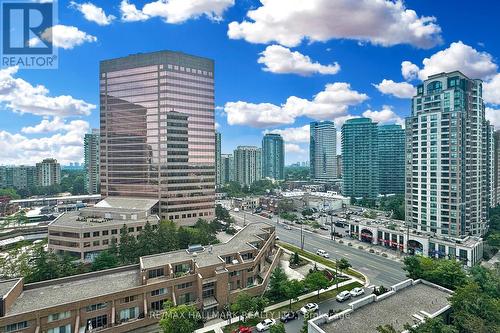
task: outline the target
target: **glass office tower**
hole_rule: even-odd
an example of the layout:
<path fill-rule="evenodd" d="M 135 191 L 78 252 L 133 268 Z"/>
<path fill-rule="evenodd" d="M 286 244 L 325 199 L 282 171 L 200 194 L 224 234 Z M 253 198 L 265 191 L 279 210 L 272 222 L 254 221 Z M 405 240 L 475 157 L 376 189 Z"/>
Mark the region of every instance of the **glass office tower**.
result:
<path fill-rule="evenodd" d="M 406 223 L 411 228 L 448 236 L 483 235 L 487 229 L 488 222 L 489 194 L 488 187 L 489 172 L 488 168 L 489 162 L 488 141 L 489 123 L 485 118 L 485 108 L 482 97 L 482 81 L 468 78 L 458 71 L 433 75 L 417 87 L 417 95 L 413 97 L 411 116 L 406 119 L 406 156 L 405 160 L 406 184 Z"/>
<path fill-rule="evenodd" d="M 282 136 L 278 134 L 268 133 L 263 137 L 262 144 L 262 178 L 268 178 L 278 180 L 284 180 L 284 142 Z"/>
<path fill-rule="evenodd" d="M 405 130 L 399 125 L 380 125 L 378 128 L 378 149 L 379 171 L 379 188 L 380 194 L 404 194 L 405 186 L 405 168 L 404 164 L 405 144 Z"/>
<path fill-rule="evenodd" d="M 100 129 L 101 139 L 100 166 L 101 192 L 103 196 L 121 196 L 155 198 L 159 199 L 159 212 L 162 219 L 168 219 L 180 224 L 194 224 L 198 218 L 212 219 L 214 215 L 215 189 L 214 65 L 213 60 L 172 51 L 161 51 L 145 54 L 137 54 L 100 62 Z"/>
<path fill-rule="evenodd" d="M 336 138 L 336 134 L 337 132 L 334 123 L 330 121 L 324 121 L 320 122 L 310 122 L 310 176 L 311 180 L 322 181 L 331 181 L 337 179 Z"/>

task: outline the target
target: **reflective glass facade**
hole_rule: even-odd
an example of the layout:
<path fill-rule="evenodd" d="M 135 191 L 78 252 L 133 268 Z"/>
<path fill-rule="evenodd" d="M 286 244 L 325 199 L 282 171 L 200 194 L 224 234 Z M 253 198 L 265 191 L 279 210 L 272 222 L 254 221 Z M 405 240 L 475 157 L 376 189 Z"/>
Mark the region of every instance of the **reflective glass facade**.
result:
<path fill-rule="evenodd" d="M 215 185 L 214 70 L 214 62 L 209 59 L 188 55 L 178 52 L 163 51 L 102 61 L 100 65 L 100 88 L 101 164 L 100 168 L 101 192 L 102 196 L 125 196 L 158 198 L 160 202 L 160 214 L 162 219 L 169 219 L 181 224 L 192 224 L 199 218 L 211 219 L 214 215 Z"/>

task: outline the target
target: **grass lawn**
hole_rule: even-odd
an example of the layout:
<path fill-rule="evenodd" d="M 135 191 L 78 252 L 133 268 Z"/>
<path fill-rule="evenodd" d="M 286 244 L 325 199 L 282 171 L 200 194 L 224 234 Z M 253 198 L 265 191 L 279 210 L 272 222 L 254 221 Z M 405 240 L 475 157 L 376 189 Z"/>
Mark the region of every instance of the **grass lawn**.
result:
<path fill-rule="evenodd" d="M 306 299 L 298 301 L 299 302 L 292 303 L 292 311 L 296 311 L 300 309 L 304 305 L 311 302 L 319 303 L 326 300 L 336 297 L 337 294 L 345 290 L 350 290 L 356 287 L 363 287 L 359 282 L 354 282 L 341 287 L 338 289 L 325 292 L 320 294 L 319 297 L 315 295 Z M 271 311 L 273 313 L 280 313 L 288 311 L 289 307 L 288 305 Z"/>
<path fill-rule="evenodd" d="M 310 252 L 306 251 L 294 246 L 287 243 L 278 242 L 280 246 L 288 250 L 293 252 L 297 252 L 299 255 L 309 259 L 320 263 L 330 268 L 335 269 L 336 267 L 335 262 L 331 260 L 322 257 Z M 344 272 L 365 281 L 364 276 L 360 273 L 350 268 Z"/>

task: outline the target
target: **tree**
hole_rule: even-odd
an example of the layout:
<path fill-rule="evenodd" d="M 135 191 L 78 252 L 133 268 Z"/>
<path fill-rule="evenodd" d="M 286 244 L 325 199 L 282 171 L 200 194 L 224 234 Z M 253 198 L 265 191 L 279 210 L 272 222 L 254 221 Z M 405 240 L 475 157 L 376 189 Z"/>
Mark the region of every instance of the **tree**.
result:
<path fill-rule="evenodd" d="M 165 311 L 162 316 L 160 320 L 159 325 L 164 333 L 191 333 L 199 327 L 199 323 L 201 319 L 201 315 L 195 307 L 191 305 L 184 305 L 173 306 L 172 302 L 164 302 L 164 307 Z"/>
<path fill-rule="evenodd" d="M 290 300 L 289 306 L 289 310 L 291 310 L 292 301 L 297 300 L 299 296 L 303 293 L 304 289 L 304 283 L 298 280 L 294 279 L 293 279 L 286 282 L 284 288 L 285 293 L 286 297 Z"/>
<path fill-rule="evenodd" d="M 381 325 L 376 328 L 377 332 L 380 333 L 398 333 L 395 328 L 391 325 L 389 324 L 385 324 L 387 325 Z"/>
<path fill-rule="evenodd" d="M 278 323 L 270 327 L 269 333 L 286 333 L 285 327 L 283 323 L 281 322 Z"/>
<path fill-rule="evenodd" d="M 454 260 L 438 259 L 428 258 L 417 256 L 412 256 L 404 258 L 404 263 L 405 265 L 403 269 L 407 271 L 410 278 L 415 279 L 421 278 L 453 290 L 465 283 L 467 279 L 465 272 L 463 271 L 461 263 Z"/>
<path fill-rule="evenodd" d="M 300 258 L 298 252 L 294 252 L 294 254 L 292 256 L 290 261 L 292 265 L 298 265 L 300 262 Z"/>
<path fill-rule="evenodd" d="M 14 188 L 3 188 L 1 189 L 0 190 L 0 196 L 7 196 L 11 198 L 11 200 L 17 200 L 21 198 L 21 197 L 18 193 Z"/>
<path fill-rule="evenodd" d="M 222 205 L 218 204 L 217 203 L 215 210 L 216 219 L 226 222 L 229 222 L 231 219 L 231 217 L 228 210 L 223 207 Z"/>
<path fill-rule="evenodd" d="M 156 252 L 156 246 L 155 241 L 156 237 L 155 232 L 151 224 L 147 221 L 144 227 L 140 232 L 137 239 L 138 253 L 139 256 L 143 256 L 152 254 Z"/>
<path fill-rule="evenodd" d="M 174 222 L 170 221 L 161 221 L 158 226 L 157 237 L 155 244 L 157 249 L 159 253 L 172 251 L 172 250 L 180 248 L 177 232 L 177 228 Z"/>
<path fill-rule="evenodd" d="M 338 261 L 337 266 L 340 270 L 342 274 L 343 272 L 351 267 L 353 267 L 352 266 L 347 259 L 343 258 L 342 258 Z"/>
<path fill-rule="evenodd" d="M 239 293 L 235 301 L 231 306 L 232 311 L 238 315 L 243 317 L 243 322 L 246 322 L 246 318 L 249 313 L 253 312 L 255 308 L 255 304 L 253 299 L 250 295 L 245 292 L 240 292 L 242 293 Z"/>
<path fill-rule="evenodd" d="M 330 285 L 330 281 L 326 277 L 323 272 L 319 271 L 315 271 L 307 275 L 306 279 L 305 280 L 305 284 L 308 288 L 312 290 L 316 290 L 317 292 L 318 300 L 319 298 L 319 294 L 321 289 L 325 289 L 329 287 Z"/>
<path fill-rule="evenodd" d="M 412 327 L 410 324 L 406 324 L 404 328 L 409 333 L 458 333 L 458 330 L 454 327 L 450 325 L 446 325 L 440 317 L 432 318 L 426 319 L 426 321 L 416 327 Z"/>
<path fill-rule="evenodd" d="M 278 212 L 280 213 L 289 212 L 294 210 L 294 203 L 292 199 L 288 199 L 287 198 L 280 200 L 278 203 Z"/>
<path fill-rule="evenodd" d="M 129 234 L 128 227 L 124 224 L 120 231 L 120 241 L 118 247 L 119 253 L 118 258 L 122 264 L 129 264 L 134 263 L 138 261 L 138 255 L 137 242 L 135 237 Z"/>
<path fill-rule="evenodd" d="M 254 306 L 253 310 L 258 313 L 259 317 L 260 315 L 261 317 L 264 312 L 265 308 L 269 303 L 269 301 L 266 297 L 262 296 L 258 296 L 260 297 L 255 297 L 253 300 Z"/>
<path fill-rule="evenodd" d="M 118 266 L 119 262 L 117 256 L 110 251 L 108 250 L 104 250 L 97 255 L 92 263 L 92 270 L 94 271 L 108 269 L 113 268 Z"/>
<path fill-rule="evenodd" d="M 272 271 L 269 282 L 269 288 L 268 292 L 270 297 L 274 300 L 280 300 L 286 297 L 284 287 L 288 279 L 288 278 L 285 272 L 282 268 L 278 266 Z"/>

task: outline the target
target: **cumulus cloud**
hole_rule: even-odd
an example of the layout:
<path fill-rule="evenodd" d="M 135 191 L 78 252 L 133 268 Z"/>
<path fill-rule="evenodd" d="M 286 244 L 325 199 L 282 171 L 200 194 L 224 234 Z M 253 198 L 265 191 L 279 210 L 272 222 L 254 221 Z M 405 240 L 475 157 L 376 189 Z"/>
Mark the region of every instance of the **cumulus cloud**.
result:
<path fill-rule="evenodd" d="M 390 46 L 398 44 L 409 44 L 421 48 L 431 48 L 441 43 L 441 28 L 436 23 L 435 17 L 427 16 L 420 16 L 413 10 L 406 8 L 402 1 L 376 0 L 306 0 L 261 0 L 261 6 L 247 12 L 247 19 L 242 22 L 230 22 L 228 29 L 228 36 L 232 39 L 243 39 L 252 43 L 268 43 L 274 41 L 284 46 L 293 47 L 298 45 L 305 39 L 312 41 L 326 41 L 332 39 L 350 39 L 385 46 Z"/>
<path fill-rule="evenodd" d="M 460 41 L 451 43 L 449 47 L 434 54 L 430 57 L 423 60 L 423 67 L 419 68 L 418 66 L 407 61 L 402 63 L 402 73 L 405 78 L 410 79 L 416 74 L 418 67 L 418 78 L 425 80 L 431 75 L 458 70 L 470 78 L 488 80 L 496 73 L 498 67 L 493 61 L 492 56 L 488 53 L 478 51 L 470 46 Z"/>
<path fill-rule="evenodd" d="M 48 41 L 52 40 L 53 45 L 65 49 L 72 49 L 76 46 L 78 46 L 86 42 L 96 42 L 97 38 L 94 36 L 80 30 L 76 27 L 72 26 L 59 25 L 55 25 L 55 26 L 48 28 L 43 32 L 41 36 L 44 40 Z"/>
<path fill-rule="evenodd" d="M 83 14 L 84 18 L 89 21 L 94 22 L 102 26 L 109 25 L 116 17 L 112 15 L 106 15 L 105 11 L 101 8 L 97 6 L 90 2 L 82 3 L 77 3 L 71 0 L 70 6 L 76 9 Z"/>
<path fill-rule="evenodd" d="M 280 134 L 286 142 L 301 143 L 308 143 L 310 138 L 310 125 L 305 125 L 301 127 L 287 128 L 282 129 L 264 130 L 263 134 L 271 133 Z"/>
<path fill-rule="evenodd" d="M 391 106 L 384 105 L 382 110 L 378 111 L 366 110 L 362 115 L 364 117 L 372 119 L 374 122 L 378 122 L 380 124 L 395 124 L 404 125 L 405 123 L 404 119 L 402 118 L 394 112 Z"/>
<path fill-rule="evenodd" d="M 127 0 L 122 0 L 120 7 L 123 21 L 143 21 L 155 17 L 159 17 L 168 23 L 180 23 L 203 16 L 215 21 L 220 21 L 225 11 L 234 5 L 234 0 L 159 0 L 151 2 L 145 4 L 141 10 Z"/>
<path fill-rule="evenodd" d="M 0 70 L 0 102 L 13 111 L 23 113 L 29 113 L 42 116 L 57 116 L 61 117 L 79 115 L 89 115 L 91 111 L 96 106 L 68 95 L 62 95 L 53 97 L 49 96 L 49 90 L 42 85 L 38 85 L 34 86 L 28 82 L 20 78 L 15 77 L 19 67 L 12 67 Z"/>
<path fill-rule="evenodd" d="M 45 119 L 39 124 L 29 127 L 22 128 L 24 133 L 27 134 L 58 132 L 55 134 L 34 138 L 18 133 L 11 133 L 7 131 L 0 131 L 0 160 L 6 164 L 34 164 L 48 157 L 55 157 L 60 163 L 65 164 L 75 161 L 81 161 L 83 154 L 83 135 L 89 131 L 89 126 L 88 122 L 81 120 L 74 120 L 69 122 L 65 122 L 60 119 L 54 120 Z"/>
<path fill-rule="evenodd" d="M 414 64 L 409 61 L 403 61 L 401 65 L 401 69 L 402 75 L 404 79 L 409 81 L 417 78 L 420 70 L 418 66 Z"/>
<path fill-rule="evenodd" d="M 416 93 L 416 88 L 412 84 L 405 82 L 395 82 L 391 80 L 384 79 L 383 81 L 378 84 L 373 84 L 381 93 L 385 94 L 392 95 L 398 98 L 409 98 L 413 97 Z"/>
<path fill-rule="evenodd" d="M 317 62 L 313 62 L 309 56 L 306 56 L 297 51 L 292 51 L 285 47 L 278 45 L 269 45 L 260 55 L 260 57 L 257 62 L 266 66 L 262 69 L 265 71 L 282 74 L 296 74 L 304 76 L 315 74 L 337 74 L 340 70 L 340 65 L 336 62 L 329 65 L 323 65 Z"/>
<path fill-rule="evenodd" d="M 495 129 L 500 130 L 500 111 L 499 109 L 495 109 L 488 107 L 486 107 L 485 112 L 486 119 L 490 121 L 491 123 L 495 128 Z"/>
<path fill-rule="evenodd" d="M 289 143 L 285 143 L 285 151 L 286 153 L 301 154 L 306 154 L 307 151 L 304 148 L 297 144 Z"/>
<path fill-rule="evenodd" d="M 304 116 L 314 119 L 322 120 L 331 119 L 345 115 L 349 106 L 357 105 L 368 99 L 367 95 L 351 89 L 350 84 L 340 82 L 325 85 L 325 89 L 317 94 L 310 100 L 294 96 L 290 96 L 284 103 L 279 106 L 271 103 L 260 103 L 258 104 L 240 101 L 226 103 L 224 109 L 227 115 L 227 120 L 229 125 L 245 125 L 259 128 L 263 128 L 289 124 L 293 123 L 297 117 Z"/>
<path fill-rule="evenodd" d="M 483 85 L 483 97 L 486 102 L 491 104 L 500 105 L 500 73 L 497 73 L 489 82 L 485 82 Z"/>

